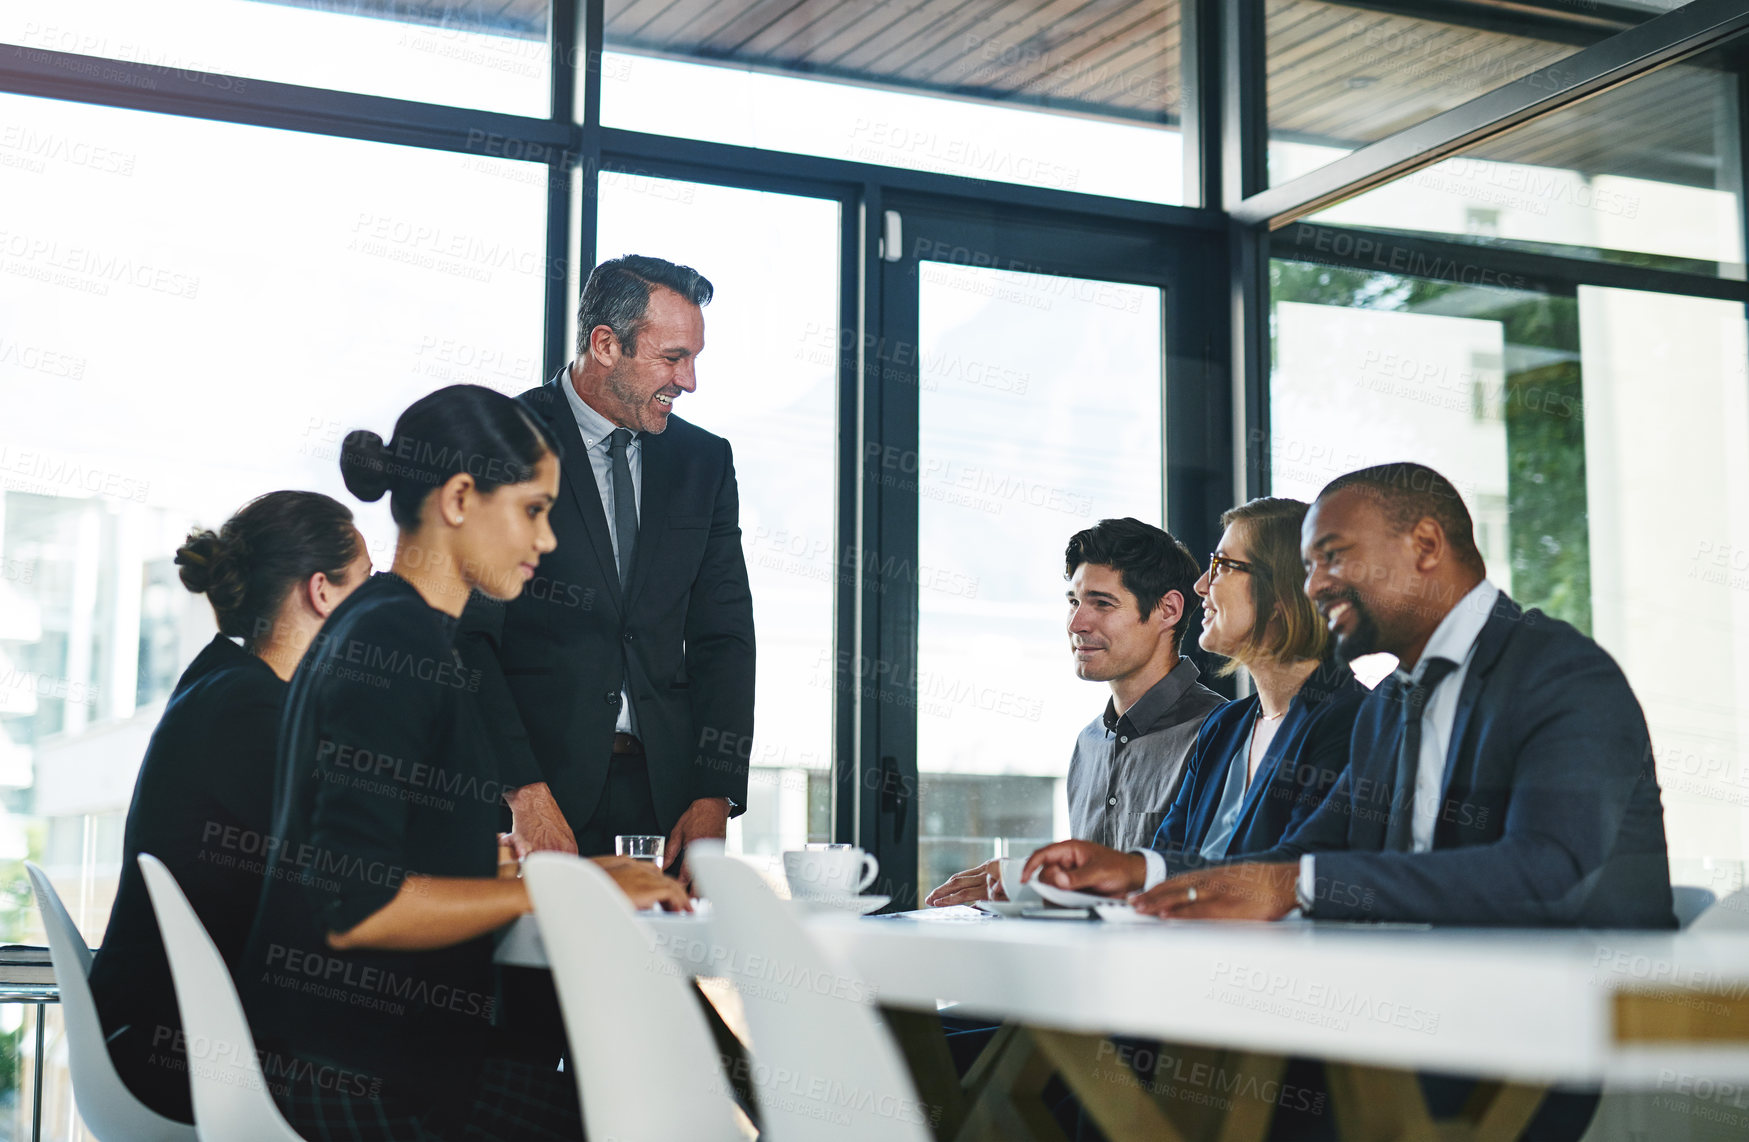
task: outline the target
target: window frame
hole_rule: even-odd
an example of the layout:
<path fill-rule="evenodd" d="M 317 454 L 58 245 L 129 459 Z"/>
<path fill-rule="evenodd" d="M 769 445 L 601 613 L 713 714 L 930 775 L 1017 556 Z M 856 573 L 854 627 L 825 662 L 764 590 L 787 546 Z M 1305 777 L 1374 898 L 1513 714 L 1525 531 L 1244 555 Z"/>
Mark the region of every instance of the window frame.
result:
<path fill-rule="evenodd" d="M 1214 474 L 1168 521 L 1195 536 L 1213 524 L 1178 517 L 1269 492 L 1269 260 L 1275 256 L 1307 260 L 1303 246 L 1339 229 L 1298 221 L 1317 209 L 1446 158 L 1522 123 L 1712 47 L 1749 29 L 1741 0 L 1701 0 L 1602 38 L 1560 62 L 1275 188 L 1266 185 L 1264 0 L 1181 0 L 1185 206 L 1160 205 L 604 128 L 599 119 L 605 0 L 556 0 L 549 15 L 551 101 L 547 117 L 529 117 L 277 83 L 143 64 L 0 44 L 0 91 L 477 155 L 505 155 L 548 164 L 543 374 L 550 375 L 568 359 L 580 271 L 594 259 L 596 182 L 604 170 L 832 198 L 841 203 L 838 536 L 876 542 L 900 509 L 870 498 L 861 467 L 864 448 L 887 441 L 878 376 L 871 378 L 862 348 L 891 323 L 888 266 L 879 253 L 883 213 L 898 204 L 929 202 L 1011 220 L 1133 227 L 1206 250 L 1175 271 L 1204 275 L 1211 317 L 1200 344 L 1175 344 L 1168 384 L 1168 433 L 1189 407 L 1212 437 L 1199 442 L 1198 463 Z M 881 835 L 882 822 L 862 805 L 863 782 L 880 768 L 883 744 L 872 728 L 878 711 L 853 675 L 854 662 L 908 621 L 889 606 L 884 612 L 852 576 L 838 587 L 834 635 L 840 666 L 834 702 L 835 840 L 857 841 Z M 1340 232 L 1458 266 L 1485 266 L 1569 290 L 1581 285 L 1619 286 L 1749 303 L 1749 282 L 1342 226 Z M 1744 188 L 1743 156 L 1749 153 L 1749 76 L 1740 68 L 1736 186 Z M 1359 257 L 1325 249 L 1317 260 L 1363 268 Z M 1739 192 L 1743 232 L 1749 235 L 1749 193 Z M 914 654 L 915 605 L 908 618 Z"/>

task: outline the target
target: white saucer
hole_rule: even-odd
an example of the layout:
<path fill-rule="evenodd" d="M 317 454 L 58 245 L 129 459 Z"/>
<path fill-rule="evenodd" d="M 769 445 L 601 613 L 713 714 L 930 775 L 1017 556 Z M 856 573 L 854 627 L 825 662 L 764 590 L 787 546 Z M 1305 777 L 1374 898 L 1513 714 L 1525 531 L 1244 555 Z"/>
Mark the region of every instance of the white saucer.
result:
<path fill-rule="evenodd" d="M 1035 904 L 1010 901 L 998 901 L 985 899 L 972 902 L 972 906 L 991 915 L 1007 918 L 1020 917 L 1023 909 L 1036 906 Z"/>
<path fill-rule="evenodd" d="M 865 915 L 876 911 L 890 903 L 892 898 L 887 895 L 864 895 L 851 897 L 794 898 L 794 902 L 801 905 L 806 911 L 824 913 L 853 913 L 857 915 Z"/>
<path fill-rule="evenodd" d="M 1036 878 L 1026 885 L 1036 890 L 1049 903 L 1063 907 L 1094 907 L 1112 905 L 1123 905 L 1123 901 L 1111 897 L 1054 887 Z"/>

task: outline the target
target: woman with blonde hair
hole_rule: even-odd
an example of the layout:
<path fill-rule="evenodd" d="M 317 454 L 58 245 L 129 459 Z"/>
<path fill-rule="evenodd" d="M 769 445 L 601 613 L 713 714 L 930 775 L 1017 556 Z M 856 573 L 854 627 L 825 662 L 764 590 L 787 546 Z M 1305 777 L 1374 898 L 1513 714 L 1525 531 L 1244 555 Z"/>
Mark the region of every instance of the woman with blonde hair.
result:
<path fill-rule="evenodd" d="M 1318 808 L 1347 764 L 1350 736 L 1360 701 L 1368 693 L 1346 665 L 1336 660 L 1326 627 L 1303 590 L 1305 575 L 1300 553 L 1300 530 L 1309 506 L 1297 500 L 1268 497 L 1251 500 L 1222 514 L 1223 534 L 1194 590 L 1204 604 L 1199 646 L 1228 660 L 1221 674 L 1247 671 L 1254 692 L 1212 712 L 1202 726 L 1177 796 L 1148 849 L 1122 853 L 1085 842 L 1067 841 L 1040 850 L 1028 861 L 1025 877 L 1040 870 L 1052 885 L 1111 895 L 1144 892 L 1133 900 L 1139 911 L 1151 911 L 1147 890 L 1178 872 L 1274 848 Z"/>
<path fill-rule="evenodd" d="M 1298 827 L 1321 803 L 1347 764 L 1350 738 L 1359 702 L 1367 692 L 1346 664 L 1336 660 L 1325 624 L 1303 590 L 1305 574 L 1300 552 L 1300 530 L 1309 506 L 1297 500 L 1265 497 L 1237 506 L 1222 515 L 1223 535 L 1195 589 L 1205 604 L 1199 646 L 1228 660 L 1221 673 L 1248 672 L 1254 693 L 1217 711 L 1204 723 L 1181 790 L 1152 844 L 1169 873 L 1271 849 Z"/>

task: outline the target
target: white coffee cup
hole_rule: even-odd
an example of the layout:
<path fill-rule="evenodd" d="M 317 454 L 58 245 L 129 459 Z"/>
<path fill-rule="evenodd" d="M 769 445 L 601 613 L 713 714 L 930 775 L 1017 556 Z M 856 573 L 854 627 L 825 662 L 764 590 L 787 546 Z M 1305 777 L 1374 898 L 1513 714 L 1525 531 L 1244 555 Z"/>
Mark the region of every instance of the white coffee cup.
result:
<path fill-rule="evenodd" d="M 1001 859 L 999 863 L 1000 882 L 1004 893 L 1011 902 L 1018 904 L 1044 904 L 1042 896 L 1033 888 L 1024 884 L 1021 880 L 1021 873 L 1028 857 L 1015 857 Z"/>
<path fill-rule="evenodd" d="M 783 855 L 783 864 L 792 897 L 800 899 L 816 899 L 855 896 L 868 887 L 878 874 L 878 860 L 854 845 L 820 845 L 801 850 L 786 851 Z"/>

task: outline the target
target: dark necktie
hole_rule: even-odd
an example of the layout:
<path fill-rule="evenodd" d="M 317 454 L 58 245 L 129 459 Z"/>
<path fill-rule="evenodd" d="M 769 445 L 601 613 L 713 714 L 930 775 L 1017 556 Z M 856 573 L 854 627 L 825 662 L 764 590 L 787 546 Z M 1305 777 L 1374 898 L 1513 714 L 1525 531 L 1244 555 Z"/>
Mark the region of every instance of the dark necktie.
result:
<path fill-rule="evenodd" d="M 609 437 L 609 452 L 614 500 L 614 522 L 620 581 L 623 590 L 629 575 L 638 531 L 637 507 L 628 458 L 628 446 L 634 434 L 626 428 L 616 428 Z"/>
<path fill-rule="evenodd" d="M 1411 851 L 1413 844 L 1413 823 L 1415 795 L 1421 750 L 1423 713 L 1431 691 L 1458 665 L 1450 660 L 1436 657 L 1427 660 L 1420 679 L 1403 691 L 1403 723 L 1400 729 L 1396 771 L 1385 845 L 1387 851 Z"/>

